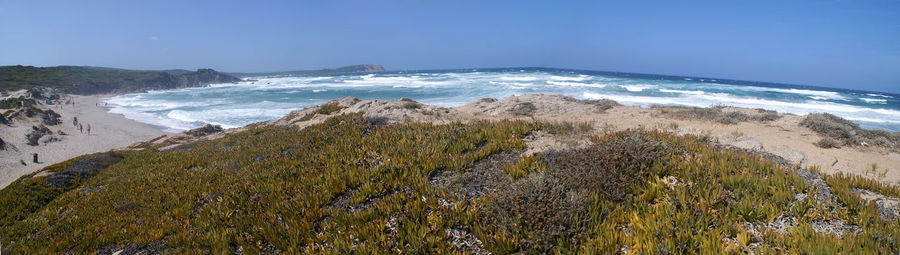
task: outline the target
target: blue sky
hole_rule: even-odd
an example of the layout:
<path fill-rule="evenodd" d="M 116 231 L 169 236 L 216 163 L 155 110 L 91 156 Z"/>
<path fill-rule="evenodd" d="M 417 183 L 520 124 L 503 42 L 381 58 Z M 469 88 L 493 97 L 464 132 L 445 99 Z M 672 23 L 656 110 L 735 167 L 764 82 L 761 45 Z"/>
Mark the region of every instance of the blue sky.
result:
<path fill-rule="evenodd" d="M 92 65 L 134 69 L 211 68 L 226 71 L 270 71 L 325 68 L 362 63 L 379 63 L 392 70 L 534 66 L 694 76 L 791 83 L 900 93 L 900 1 L 472 1 L 51 1 L 24 1 L 0 0 L 0 65 Z"/>

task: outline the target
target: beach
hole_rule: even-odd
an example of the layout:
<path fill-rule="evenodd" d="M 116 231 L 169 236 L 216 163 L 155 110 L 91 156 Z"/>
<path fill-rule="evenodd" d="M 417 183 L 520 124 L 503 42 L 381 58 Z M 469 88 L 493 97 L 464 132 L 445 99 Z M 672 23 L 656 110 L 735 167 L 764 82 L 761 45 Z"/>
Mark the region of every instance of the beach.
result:
<path fill-rule="evenodd" d="M 127 146 L 133 143 L 150 139 L 166 134 L 158 128 L 128 119 L 122 115 L 110 113 L 99 103 L 103 96 L 73 96 L 75 104 L 62 105 L 61 109 L 56 105 L 36 105 L 40 110 L 50 109 L 60 114 L 62 123 L 57 125 L 47 126 L 55 135 L 60 130 L 67 135 L 56 135 L 61 140 L 32 146 L 26 144 L 25 135 L 32 131 L 32 125 L 36 125 L 40 122 L 31 122 L 21 119 L 14 119 L 11 126 L 0 126 L 0 137 L 10 145 L 15 147 L 0 151 L 0 188 L 5 187 L 20 177 L 34 172 L 46 167 L 81 155 L 106 151 Z M 77 117 L 85 129 L 89 123 L 91 127 L 90 134 L 80 132 L 72 123 L 73 117 Z M 39 163 L 32 163 L 32 153 L 38 153 Z M 25 161 L 27 165 L 23 166 L 20 161 Z"/>

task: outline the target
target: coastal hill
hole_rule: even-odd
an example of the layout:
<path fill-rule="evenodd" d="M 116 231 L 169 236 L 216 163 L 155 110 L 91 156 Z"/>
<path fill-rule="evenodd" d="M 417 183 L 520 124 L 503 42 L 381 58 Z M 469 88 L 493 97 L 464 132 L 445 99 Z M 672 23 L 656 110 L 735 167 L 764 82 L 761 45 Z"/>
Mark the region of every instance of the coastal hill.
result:
<path fill-rule="evenodd" d="M 239 78 L 210 69 L 200 69 L 196 71 L 178 70 L 154 71 L 141 71 L 99 67 L 75 66 L 40 67 L 16 65 L 18 66 L 0 66 L 0 91 L 6 91 L 35 88 L 54 88 L 64 93 L 81 95 L 140 92 L 151 90 L 156 90 L 203 86 L 216 83 L 226 83 L 239 82 Z"/>
<path fill-rule="evenodd" d="M 272 72 L 250 73 L 228 73 L 238 77 L 269 76 L 276 76 L 299 75 L 331 74 L 342 73 L 365 73 L 384 72 L 385 70 L 380 64 L 362 64 L 360 65 L 355 65 L 347 66 L 331 69 L 309 70 L 290 71 Z"/>
<path fill-rule="evenodd" d="M 828 172 L 819 166 L 831 166 L 856 158 L 884 158 L 900 149 L 900 133 L 862 132 L 842 119 L 822 113 L 799 116 L 742 108 L 630 107 L 608 100 L 580 100 L 562 95 L 526 95 L 500 99 L 484 98 L 453 108 L 422 104 L 408 98 L 388 101 L 345 98 L 295 111 L 278 120 L 225 130 L 211 125 L 177 134 L 165 135 L 118 150 L 84 155 L 18 178 L 0 192 L 0 244 L 7 254 L 76 253 L 116 254 L 201 253 L 224 254 L 352 254 L 356 253 L 439 254 L 728 254 L 732 253 L 889 254 L 900 252 L 900 188 L 871 179 L 896 166 L 886 160 L 862 174 L 858 164 L 841 172 Z M 809 154 L 773 146 L 772 139 L 792 143 Z M 840 157 L 840 163 L 818 158 L 821 153 Z M 837 140 L 825 147 L 814 142 L 829 137 Z"/>

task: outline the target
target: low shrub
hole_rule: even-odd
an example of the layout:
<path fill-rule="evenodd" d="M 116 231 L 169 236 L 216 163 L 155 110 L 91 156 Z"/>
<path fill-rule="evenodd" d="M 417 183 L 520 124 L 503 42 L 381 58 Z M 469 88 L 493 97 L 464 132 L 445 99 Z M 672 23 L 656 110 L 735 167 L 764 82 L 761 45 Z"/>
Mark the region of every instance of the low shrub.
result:
<path fill-rule="evenodd" d="M 414 102 L 406 102 L 400 107 L 404 108 L 402 109 L 413 110 L 421 108 L 421 106 L 418 102 L 412 101 Z"/>
<path fill-rule="evenodd" d="M 881 146 L 897 150 L 900 149 L 900 132 L 892 132 L 884 130 L 869 130 L 863 129 L 856 123 L 828 113 L 820 113 L 818 114 L 808 114 L 800 123 L 801 126 L 806 127 L 826 138 L 829 138 L 848 146 L 873 145 Z"/>
<path fill-rule="evenodd" d="M 729 125 L 747 121 L 751 119 L 750 115 L 737 111 L 733 111 L 721 115 L 721 116 L 716 119 L 717 122 L 725 124 L 729 124 Z"/>
<path fill-rule="evenodd" d="M 217 133 L 223 131 L 223 128 L 219 125 L 205 124 L 204 126 L 186 131 L 185 133 L 192 136 L 204 136 L 210 134 Z"/>
<path fill-rule="evenodd" d="M 533 115 L 537 108 L 536 107 L 533 103 L 529 102 L 523 102 L 517 104 L 512 108 L 509 110 L 511 114 L 522 116 L 533 116 Z"/>
<path fill-rule="evenodd" d="M 334 102 L 330 103 L 328 103 L 320 105 L 314 112 L 306 115 L 299 120 L 302 121 L 307 121 L 313 118 L 315 115 L 319 114 L 324 115 L 328 115 L 346 108 L 346 107 L 341 106 Z"/>
<path fill-rule="evenodd" d="M 814 143 L 817 147 L 828 149 L 833 148 L 840 148 L 842 144 L 834 139 L 826 137 L 825 137 Z"/>
<path fill-rule="evenodd" d="M 581 226 L 574 226 L 573 218 L 583 218 L 585 213 L 584 209 L 586 204 L 587 198 L 584 193 L 573 191 L 558 179 L 541 173 L 536 173 L 516 181 L 513 185 L 497 195 L 488 206 L 485 220 L 491 222 L 501 231 L 512 233 L 518 233 L 521 237 L 518 245 L 520 250 L 544 253 L 548 252 L 556 243 L 557 239 L 570 239 Z"/>
<path fill-rule="evenodd" d="M 625 197 L 627 187 L 642 182 L 649 173 L 649 167 L 656 163 L 671 150 L 667 144 L 644 133 L 636 132 L 621 132 L 598 139 L 592 146 L 582 149 L 548 153 L 545 157 L 550 174 L 554 177 L 560 179 L 565 186 L 575 190 L 588 190 L 601 193 L 605 198 L 611 201 L 622 201 Z"/>
<path fill-rule="evenodd" d="M 607 99 L 600 99 L 598 100 L 581 100 L 582 102 L 593 105 L 596 107 L 597 112 L 601 113 L 620 105 L 619 103 L 613 100 Z"/>
<path fill-rule="evenodd" d="M 660 106 L 656 105 L 652 107 L 659 109 L 659 113 L 668 117 L 682 119 L 696 119 L 714 121 L 721 123 L 730 125 L 742 122 L 753 121 L 766 122 L 779 120 L 782 116 L 776 112 L 757 108 L 756 113 L 749 114 L 739 111 L 722 111 L 726 107 L 721 106 L 707 107 L 708 108 L 698 107 L 684 107 Z"/>
<path fill-rule="evenodd" d="M 824 113 L 820 114 L 808 114 L 800 123 L 800 125 L 808 128 L 824 136 L 838 140 L 845 144 L 859 144 L 858 131 L 862 129 L 857 124 L 850 121 L 828 113 Z"/>
<path fill-rule="evenodd" d="M 643 185 L 650 174 L 650 166 L 657 163 L 672 150 L 667 143 L 640 132 L 624 132 L 600 138 L 590 148 L 551 152 L 540 158 L 542 162 L 534 162 L 535 157 L 523 159 L 519 164 L 504 168 L 516 181 L 511 186 L 500 191 L 489 204 L 485 216 L 502 232 L 521 233 L 517 249 L 526 251 L 547 252 L 559 242 L 570 242 L 579 238 L 580 229 L 586 227 L 580 223 L 587 221 L 585 207 L 591 198 L 598 195 L 607 201 L 618 203 L 624 202 L 630 187 Z"/>

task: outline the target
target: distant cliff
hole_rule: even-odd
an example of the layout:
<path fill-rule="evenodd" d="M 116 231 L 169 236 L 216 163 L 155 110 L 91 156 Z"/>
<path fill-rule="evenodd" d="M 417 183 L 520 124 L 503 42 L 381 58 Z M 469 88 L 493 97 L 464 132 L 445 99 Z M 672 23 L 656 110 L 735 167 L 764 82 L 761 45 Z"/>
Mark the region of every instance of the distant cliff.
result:
<path fill-rule="evenodd" d="M 363 72 L 381 72 L 385 71 L 382 65 L 374 64 L 363 64 L 361 65 L 355 65 L 342 67 L 334 69 L 325 69 L 320 71 L 331 71 L 340 73 Z"/>
<path fill-rule="evenodd" d="M 248 73 L 229 73 L 229 74 L 240 77 L 264 76 L 281 75 L 301 75 L 322 74 L 345 73 L 363 73 L 384 72 L 385 70 L 383 66 L 378 64 L 363 64 L 359 65 L 354 65 L 341 67 L 333 69 L 307 70 L 272 72 Z"/>
<path fill-rule="evenodd" d="M 35 87 L 44 87 L 58 89 L 66 93 L 77 94 L 98 94 L 139 92 L 155 90 L 205 86 L 216 83 L 228 83 L 237 82 L 242 79 L 226 74 L 220 73 L 211 69 L 199 69 L 194 72 L 182 70 L 152 71 L 141 71 L 96 67 L 69 66 L 45 67 L 19 66 L 0 66 L 0 91 L 5 90 L 25 89 Z"/>

